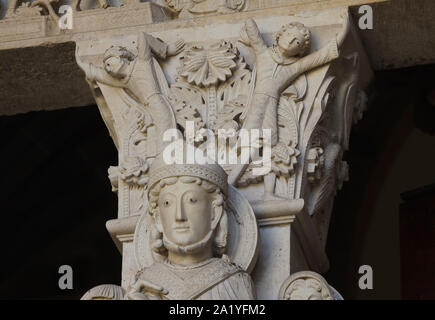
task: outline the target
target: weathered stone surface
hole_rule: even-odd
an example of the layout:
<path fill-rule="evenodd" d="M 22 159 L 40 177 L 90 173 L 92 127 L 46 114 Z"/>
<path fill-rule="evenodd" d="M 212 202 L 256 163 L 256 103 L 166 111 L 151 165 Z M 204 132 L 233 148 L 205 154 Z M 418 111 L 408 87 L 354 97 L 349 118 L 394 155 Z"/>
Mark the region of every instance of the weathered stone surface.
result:
<path fill-rule="evenodd" d="M 58 46 L 53 44 L 123 33 L 127 31 L 134 32 L 143 26 L 149 32 L 157 32 L 168 29 L 185 27 L 192 22 L 188 20 L 176 20 L 152 24 L 150 23 L 172 19 L 155 6 L 145 3 L 139 8 L 123 8 L 95 9 L 75 13 L 75 26 L 72 30 L 56 31 L 47 16 L 36 17 L 17 20 L 0 20 L 0 49 L 4 58 L 0 62 L 0 81 L 7 84 L 12 78 L 11 71 L 21 80 L 6 91 L 0 91 L 0 114 L 8 115 L 36 110 L 50 110 L 67 107 L 90 105 L 93 101 L 85 89 L 86 85 L 78 76 L 79 70 L 68 59 L 73 56 L 73 45 Z M 403 67 L 434 62 L 435 42 L 434 44 L 435 22 L 432 17 L 435 13 L 435 3 L 430 0 L 422 0 L 418 3 L 410 0 L 393 0 L 372 5 L 374 10 L 374 30 L 358 30 L 359 34 L 370 58 L 374 70 Z M 356 24 L 358 18 L 357 5 L 366 1 L 316 1 L 315 5 L 310 1 L 278 1 L 274 3 L 266 2 L 272 8 L 259 11 L 252 11 L 195 18 L 195 27 L 219 21 L 224 23 L 262 15 L 287 14 L 304 11 L 304 15 L 309 15 L 308 10 L 337 6 L 345 2 L 355 5 L 352 10 Z M 40 90 L 34 94 L 28 89 L 34 86 L 33 77 L 27 78 L 25 69 L 29 69 L 40 76 L 38 82 L 40 88 L 52 88 L 55 82 L 57 89 L 49 97 Z M 64 74 L 73 76 L 59 77 L 48 65 L 52 56 L 56 56 L 57 65 L 63 65 L 62 69 Z M 32 60 L 25 58 L 17 66 L 11 62 L 22 56 L 32 56 Z M 40 49 L 24 49 L 39 46 L 45 47 L 43 55 Z M 129 19 L 119 19 L 125 16 Z M 12 64 L 16 70 L 11 70 Z"/>
<path fill-rule="evenodd" d="M 205 1 L 166 1 L 160 4 L 129 1 L 120 7 L 108 7 L 106 2 L 100 2 L 98 9 L 77 11 L 78 2 L 74 2 L 74 28 L 70 30 L 59 30 L 59 18 L 49 1 L 9 8 L 6 19 L 0 21 L 0 53 L 9 64 L 2 66 L 4 100 L 0 112 L 4 114 L 88 104 L 93 100 L 85 91 L 70 51 L 75 49 L 75 60 L 83 73 L 119 153 L 119 165 L 109 169 L 109 179 L 119 199 L 118 220 L 107 223 L 108 230 L 123 255 L 123 273 L 122 286 L 128 299 L 194 299 L 207 298 L 230 299 L 293 299 L 293 288 L 297 297 L 309 298 L 314 284 L 321 290 L 323 300 L 338 297 L 323 279 L 315 274 L 302 274 L 301 278 L 291 278 L 295 272 L 309 270 L 322 273 L 330 268 L 325 248 L 335 194 L 348 178 L 348 165 L 342 158 L 348 148 L 351 125 L 361 119 L 367 99 L 364 91 L 372 79 L 370 63 L 387 68 L 405 62 L 406 48 L 400 57 L 388 52 L 394 59 L 389 66 L 375 48 L 368 57 L 359 36 L 364 31 L 356 29 L 358 14 L 354 12 L 354 21 L 340 1 L 253 1 L 213 2 Z M 235 153 L 236 159 L 217 164 L 183 164 L 179 167 L 166 163 L 165 152 L 170 145 L 163 137 L 171 130 L 195 148 L 190 152 Z M 89 297 L 117 298 L 125 293 L 119 286 L 103 286 L 90 291 Z M 243 144 L 244 132 L 263 130 L 261 139 L 251 140 L 244 164 L 240 159 L 247 150 Z M 390 3 L 377 5 L 374 17 L 387 8 Z M 376 33 L 390 28 L 377 20 Z M 424 64 L 427 52 L 422 52 L 418 59 Z M 225 293 L 224 286 L 234 289 L 234 294 Z M 27 60 L 26 64 L 12 63 L 14 59 Z M 229 145 L 219 145 L 223 134 Z M 358 0 L 346 4 L 360 4 Z"/>
<path fill-rule="evenodd" d="M 109 169 L 109 178 L 119 198 L 118 221 L 109 222 L 108 228 L 117 245 L 123 252 L 123 288 L 128 289 L 134 275 L 140 270 L 153 273 L 161 268 L 163 288 L 172 286 L 162 266 L 153 267 L 155 243 L 160 243 L 151 227 L 153 223 L 147 215 L 159 204 L 147 196 L 157 181 L 162 180 L 162 188 L 173 183 L 165 180 L 173 174 L 169 167 L 153 177 L 152 168 L 162 161 L 162 153 L 170 146 L 163 142 L 163 133 L 177 128 L 188 144 L 195 144 L 196 148 L 216 154 L 242 142 L 243 130 L 270 130 L 270 137 L 263 136 L 263 144 L 256 147 L 271 166 L 267 172 L 257 173 L 260 167 L 255 156 L 248 157 L 247 163 L 229 162 L 220 163 L 233 189 L 229 201 L 240 215 L 235 224 L 229 215 L 229 239 L 239 239 L 229 245 L 229 259 L 243 270 L 251 273 L 257 297 L 263 299 L 277 299 L 280 286 L 292 273 L 308 269 L 325 273 L 329 265 L 324 249 L 333 200 L 336 192 L 347 178 L 347 164 L 341 160 L 347 147 L 352 123 L 361 116 L 364 101 L 362 91 L 369 83 L 372 75 L 367 57 L 361 45 L 346 7 L 297 16 L 265 16 L 243 21 L 216 21 L 200 26 L 185 25 L 180 21 L 177 29 L 170 28 L 149 33 L 141 32 L 77 41 L 76 60 L 85 74 L 104 120 L 119 151 L 119 165 Z M 248 223 L 239 221 L 246 210 L 254 213 L 260 229 L 259 258 L 258 265 L 244 262 L 231 250 L 245 243 L 257 244 Z M 128 291 L 131 299 L 145 298 L 152 285 L 145 274 L 139 274 Z M 196 298 L 195 292 L 184 292 L 174 283 L 173 292 L 159 291 L 157 295 L 169 298 Z M 203 178 L 208 176 L 200 166 L 183 168 L 184 175 Z M 222 148 L 219 144 L 223 128 L 231 142 Z M 224 182 L 217 176 L 210 180 L 225 193 Z M 241 250 L 252 259 L 256 250 Z M 133 240 L 130 233 L 136 222 L 137 226 Z M 240 291 L 239 297 L 254 297 Z M 239 195 L 241 200 L 231 200 L 231 196 Z M 167 249 L 174 248 L 167 240 Z M 237 224 L 245 231 L 237 231 Z M 243 209 L 236 209 L 244 202 Z M 210 35 L 204 42 L 204 34 Z M 243 145 L 239 152 L 244 153 Z"/>

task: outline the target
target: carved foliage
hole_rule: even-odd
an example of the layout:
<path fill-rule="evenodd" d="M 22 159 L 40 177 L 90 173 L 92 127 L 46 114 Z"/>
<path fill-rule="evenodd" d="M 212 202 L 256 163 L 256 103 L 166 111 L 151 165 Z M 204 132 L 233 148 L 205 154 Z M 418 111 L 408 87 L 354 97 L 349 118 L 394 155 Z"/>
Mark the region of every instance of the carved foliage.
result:
<path fill-rule="evenodd" d="M 229 13 L 233 12 L 240 11 L 244 8 L 246 0 L 164 0 L 164 2 L 169 9 L 176 13 L 179 13 L 179 18 L 186 18 L 190 17 L 194 15 L 201 15 L 215 13 Z"/>
<path fill-rule="evenodd" d="M 239 118 L 246 108 L 249 92 L 252 85 L 251 78 L 251 73 L 236 47 L 230 42 L 222 41 L 207 48 L 201 47 L 193 47 L 189 49 L 181 60 L 181 64 L 176 82 L 170 87 L 171 100 L 177 113 L 177 122 L 182 128 L 186 128 L 185 121 L 195 121 L 195 129 L 206 128 L 217 134 L 219 129 L 232 129 L 236 132 L 240 129 L 241 125 Z"/>
<path fill-rule="evenodd" d="M 207 87 L 218 84 L 218 82 L 223 82 L 232 75 L 232 71 L 236 68 L 235 58 L 237 53 L 230 43 L 222 42 L 212 46 L 208 49 L 204 49 L 204 47 L 193 47 L 185 53 L 180 70 L 180 75 L 186 78 L 188 83 L 201 87 Z"/>

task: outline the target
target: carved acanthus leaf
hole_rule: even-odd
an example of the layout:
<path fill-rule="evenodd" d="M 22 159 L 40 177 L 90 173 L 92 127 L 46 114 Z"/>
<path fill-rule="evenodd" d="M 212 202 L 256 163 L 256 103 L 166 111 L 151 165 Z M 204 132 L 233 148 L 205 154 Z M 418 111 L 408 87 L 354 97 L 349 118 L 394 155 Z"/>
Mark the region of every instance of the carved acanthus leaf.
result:
<path fill-rule="evenodd" d="M 192 106 L 188 106 L 183 102 L 179 102 L 178 104 L 174 106 L 177 123 L 183 128 L 186 129 L 186 122 L 189 121 L 193 121 L 194 123 L 194 127 L 195 131 L 197 131 L 204 127 L 204 122 L 202 119 L 200 114 L 197 109 Z"/>
<path fill-rule="evenodd" d="M 177 121 L 184 129 L 186 120 L 195 121 L 195 129 L 203 128 L 212 130 L 217 136 L 219 129 L 239 131 L 241 127 L 240 115 L 246 110 L 249 92 L 253 90 L 252 74 L 246 62 L 232 43 L 222 41 L 206 49 L 196 49 L 195 53 L 188 51 L 185 57 L 181 59 L 181 63 L 175 83 L 171 85 L 170 92 L 172 103 L 177 113 Z M 209 70 L 209 74 L 201 73 L 200 69 L 205 66 Z M 218 76 L 215 70 L 220 72 Z"/>
<path fill-rule="evenodd" d="M 224 41 L 208 49 L 204 49 L 203 47 L 193 47 L 189 50 L 186 51 L 180 71 L 180 75 L 187 78 L 187 81 L 191 84 L 206 87 L 223 82 L 232 75 L 232 71 L 237 67 L 235 60 L 236 56 L 235 50 L 230 43 Z"/>
<path fill-rule="evenodd" d="M 148 182 L 148 175 L 147 175 L 149 168 L 149 163 L 145 160 L 139 157 L 129 157 L 121 162 L 119 170 L 121 179 L 128 184 L 134 186 L 145 186 Z"/>
<path fill-rule="evenodd" d="M 316 148 L 312 148 L 308 151 L 307 160 L 307 171 L 308 179 L 310 182 L 314 182 L 320 180 L 322 173 L 322 168 L 323 170 L 325 160 L 324 159 L 324 153 L 323 149 L 319 147 L 314 147 Z"/>
<path fill-rule="evenodd" d="M 301 153 L 297 149 L 283 143 L 279 142 L 272 150 L 272 171 L 278 176 L 283 176 L 287 178 L 294 174 L 296 165 L 298 161 L 297 158 Z"/>
<path fill-rule="evenodd" d="M 340 145 L 333 143 L 326 147 L 324 154 L 325 161 L 324 168 L 324 173 L 319 182 L 312 190 L 311 199 L 310 203 L 308 205 L 308 211 L 312 216 L 323 209 L 328 203 L 334 199 L 337 189 L 341 188 L 342 184 L 347 179 L 347 168 L 341 160 L 343 155 L 343 151 Z"/>

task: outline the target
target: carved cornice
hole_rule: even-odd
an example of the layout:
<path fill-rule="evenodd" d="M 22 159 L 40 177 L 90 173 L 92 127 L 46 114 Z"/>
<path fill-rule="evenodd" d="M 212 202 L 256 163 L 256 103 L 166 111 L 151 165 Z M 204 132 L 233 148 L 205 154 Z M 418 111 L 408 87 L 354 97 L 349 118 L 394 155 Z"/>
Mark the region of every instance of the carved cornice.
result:
<path fill-rule="evenodd" d="M 168 9 L 149 2 L 118 7 L 99 8 L 82 11 L 74 11 L 73 16 L 74 27 L 70 30 L 60 30 L 49 15 L 29 17 L 14 15 L 0 21 L 0 50 L 7 49 L 44 45 L 48 43 L 60 43 L 77 40 L 101 38 L 110 34 L 117 35 L 133 32 L 145 26 L 148 32 L 156 32 L 170 29 L 185 28 L 191 25 L 191 19 L 174 19 Z M 209 15 L 195 17 L 195 25 L 198 27 L 207 25 L 211 22 L 230 23 L 267 15 L 287 15 L 309 10 L 315 10 L 387 1 L 390 0 L 324 0 L 320 1 L 306 0 L 298 0 L 284 3 L 280 0 L 275 1 L 250 0 L 244 12 L 228 12 L 210 17 Z"/>

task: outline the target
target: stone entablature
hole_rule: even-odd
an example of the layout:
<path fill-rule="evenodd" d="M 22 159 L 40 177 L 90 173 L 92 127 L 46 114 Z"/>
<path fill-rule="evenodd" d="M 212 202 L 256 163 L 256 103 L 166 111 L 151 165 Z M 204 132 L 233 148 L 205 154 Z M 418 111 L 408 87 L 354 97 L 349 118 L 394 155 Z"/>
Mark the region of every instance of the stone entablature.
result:
<path fill-rule="evenodd" d="M 206 25 L 213 21 L 238 21 L 265 15 L 288 15 L 303 11 L 335 8 L 344 5 L 348 6 L 387 1 L 389 0 L 349 0 L 345 1 L 329 0 L 275 0 L 271 1 L 255 0 L 240 0 L 232 2 L 247 2 L 238 10 L 234 10 L 214 12 L 206 12 L 184 17 L 174 16 L 171 9 L 151 2 L 135 3 L 128 3 L 120 7 L 111 7 L 91 9 L 82 11 L 73 11 L 73 28 L 61 30 L 58 26 L 59 15 L 53 16 L 57 12 L 50 10 L 51 16 L 46 9 L 50 1 L 36 1 L 37 5 L 29 8 L 24 1 L 22 5 L 28 9 L 13 13 L 11 8 L 3 19 L 0 19 L 0 50 L 40 45 L 48 43 L 59 43 L 94 37 L 103 33 L 113 35 L 131 31 L 131 28 L 147 26 L 148 32 L 156 31 L 174 27 L 174 25 L 181 26 L 188 26 L 194 17 L 196 26 Z M 215 1 L 207 0 L 213 8 Z"/>

